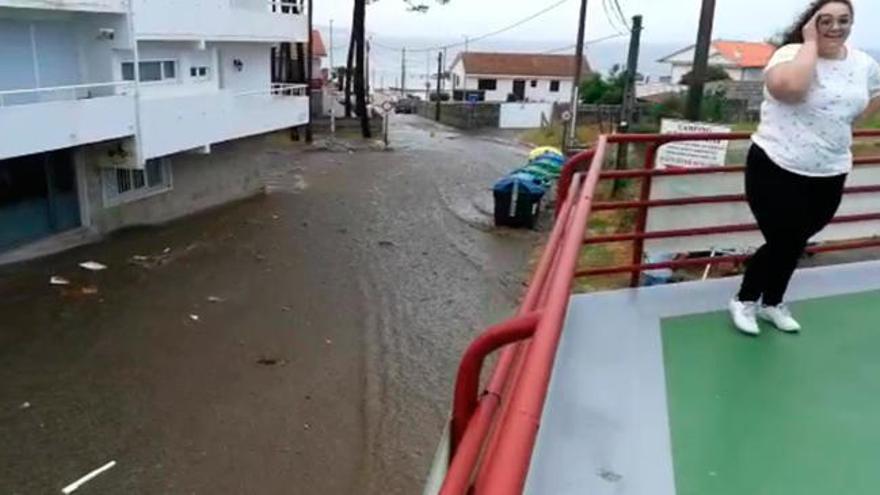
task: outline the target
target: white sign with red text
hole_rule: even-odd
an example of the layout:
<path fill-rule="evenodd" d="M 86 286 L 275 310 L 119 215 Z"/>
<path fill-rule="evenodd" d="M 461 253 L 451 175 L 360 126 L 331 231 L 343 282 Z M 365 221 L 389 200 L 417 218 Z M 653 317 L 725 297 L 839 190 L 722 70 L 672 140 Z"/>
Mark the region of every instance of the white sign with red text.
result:
<path fill-rule="evenodd" d="M 690 168 L 719 167 L 725 164 L 729 141 L 725 140 L 715 140 L 711 141 L 695 141 L 675 142 L 664 145 L 659 149 L 656 164 L 657 168 Z M 663 119 L 661 123 L 661 134 L 722 133 L 732 132 L 730 127 L 722 125 L 673 119 Z"/>

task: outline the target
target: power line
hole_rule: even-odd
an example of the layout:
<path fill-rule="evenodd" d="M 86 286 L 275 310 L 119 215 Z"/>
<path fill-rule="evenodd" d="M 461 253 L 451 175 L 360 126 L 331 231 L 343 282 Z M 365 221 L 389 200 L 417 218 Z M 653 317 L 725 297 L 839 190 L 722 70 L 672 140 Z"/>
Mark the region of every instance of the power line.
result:
<path fill-rule="evenodd" d="M 570 0 L 560 0 L 531 15 L 503 28 L 475 37 L 469 37 L 467 42 L 461 42 L 424 48 L 412 49 L 406 49 L 414 53 L 418 52 L 433 51 L 462 46 L 489 38 L 507 32 L 531 21 L 555 9 L 568 2 Z M 400 51 L 403 47 L 394 47 L 375 42 L 374 45 L 390 50 Z"/>
<path fill-rule="evenodd" d="M 608 0 L 602 0 L 602 7 L 607 21 L 611 27 L 613 29 L 620 34 L 623 32 L 618 24 L 614 15 L 612 15 Z"/>
<path fill-rule="evenodd" d="M 632 32 L 632 27 L 630 26 L 628 18 L 621 7 L 620 0 L 611 0 L 620 19 L 623 24 L 628 32 Z"/>
<path fill-rule="evenodd" d="M 627 36 L 627 34 L 618 33 L 586 41 L 584 45 L 590 45 L 595 44 L 613 39 L 619 38 Z M 568 45 L 570 46 L 561 47 L 541 52 L 543 54 L 550 54 L 568 51 L 576 48 L 577 45 Z"/>

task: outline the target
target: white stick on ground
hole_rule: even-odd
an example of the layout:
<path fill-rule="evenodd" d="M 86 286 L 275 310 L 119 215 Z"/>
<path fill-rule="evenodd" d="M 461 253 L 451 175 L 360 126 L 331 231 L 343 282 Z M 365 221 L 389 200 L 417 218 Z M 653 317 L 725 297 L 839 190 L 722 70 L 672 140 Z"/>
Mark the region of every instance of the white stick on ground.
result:
<path fill-rule="evenodd" d="M 66 495 L 68 495 L 76 490 L 86 483 L 93 479 L 104 472 L 112 468 L 116 465 L 116 461 L 114 460 L 91 472 L 74 482 L 62 489 L 62 492 Z"/>

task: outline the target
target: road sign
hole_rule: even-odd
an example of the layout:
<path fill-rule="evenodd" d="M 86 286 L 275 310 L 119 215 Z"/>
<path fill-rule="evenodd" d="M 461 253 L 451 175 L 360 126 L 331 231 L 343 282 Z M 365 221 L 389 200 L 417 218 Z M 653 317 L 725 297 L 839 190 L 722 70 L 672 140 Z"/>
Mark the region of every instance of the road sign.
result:
<path fill-rule="evenodd" d="M 564 122 L 567 122 L 571 121 L 573 115 L 572 115 L 571 111 L 566 110 L 562 113 L 561 117 Z"/>
<path fill-rule="evenodd" d="M 383 102 L 381 106 L 382 110 L 386 113 L 389 113 L 394 110 L 394 103 L 389 100 L 384 102 Z"/>

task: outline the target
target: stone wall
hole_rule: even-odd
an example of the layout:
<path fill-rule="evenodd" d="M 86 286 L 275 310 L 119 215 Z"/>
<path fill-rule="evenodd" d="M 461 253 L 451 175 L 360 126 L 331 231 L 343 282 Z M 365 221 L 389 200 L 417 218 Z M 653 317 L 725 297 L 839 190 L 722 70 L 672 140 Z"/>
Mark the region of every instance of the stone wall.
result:
<path fill-rule="evenodd" d="M 80 184 L 86 186 L 83 196 L 86 201 L 84 214 L 91 228 L 100 233 L 107 233 L 127 226 L 157 224 L 262 192 L 264 187 L 263 172 L 275 161 L 281 159 L 281 155 L 272 151 L 273 147 L 290 146 L 289 130 L 232 141 L 213 145 L 210 154 L 182 153 L 169 156 L 172 173 L 172 189 L 144 198 L 110 207 L 104 198 L 103 169 L 97 166 L 96 151 L 91 147 L 82 147 L 78 154 L 79 170 L 83 177 Z"/>
<path fill-rule="evenodd" d="M 441 116 L 440 123 L 462 129 L 498 128 L 500 120 L 500 105 L 496 103 L 474 103 L 446 102 L 441 104 Z M 426 118 L 434 120 L 436 115 L 436 102 L 426 103 L 420 100 L 416 105 L 416 113 Z"/>

